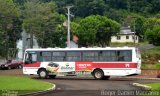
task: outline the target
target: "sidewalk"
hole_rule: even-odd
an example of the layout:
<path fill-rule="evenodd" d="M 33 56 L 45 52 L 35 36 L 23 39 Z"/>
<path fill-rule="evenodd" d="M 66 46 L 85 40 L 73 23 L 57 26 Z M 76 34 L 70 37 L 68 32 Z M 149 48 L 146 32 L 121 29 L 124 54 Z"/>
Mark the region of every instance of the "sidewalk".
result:
<path fill-rule="evenodd" d="M 156 78 L 158 77 L 154 75 L 146 75 L 148 76 L 144 75 L 136 75 L 138 76 L 133 76 L 123 77 L 126 78 L 136 79 L 140 79 L 143 80 L 141 79 L 146 80 L 160 80 L 160 78 Z"/>

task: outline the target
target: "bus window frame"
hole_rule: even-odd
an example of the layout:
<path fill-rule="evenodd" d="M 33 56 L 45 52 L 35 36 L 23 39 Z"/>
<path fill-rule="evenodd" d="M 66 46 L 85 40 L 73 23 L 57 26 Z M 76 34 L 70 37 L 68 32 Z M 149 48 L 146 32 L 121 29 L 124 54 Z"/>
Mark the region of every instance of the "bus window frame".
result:
<path fill-rule="evenodd" d="M 39 61 L 42 62 L 47 62 L 52 61 L 52 55 L 53 51 L 39 51 Z M 43 56 L 43 52 L 50 52 L 51 55 L 49 56 Z M 50 60 L 43 60 L 44 58 L 42 57 L 50 57 Z"/>
<path fill-rule="evenodd" d="M 66 60 L 66 53 L 67 51 L 50 51 L 52 52 L 51 55 L 51 60 L 54 62 L 65 62 Z M 53 53 L 56 52 L 64 52 L 64 56 L 53 56 Z M 62 57 L 64 59 L 62 61 L 58 60 L 53 61 L 53 57 Z"/>
<path fill-rule="evenodd" d="M 84 51 L 80 51 L 76 50 L 74 51 L 65 51 L 65 61 L 69 62 L 78 61 L 82 61 L 82 52 Z M 68 57 L 72 57 L 72 59 L 73 59 L 74 56 L 69 56 L 67 56 L 68 52 L 77 52 L 81 54 L 79 56 L 75 56 L 76 57 L 79 57 L 79 60 L 72 60 L 67 60 Z"/>
<path fill-rule="evenodd" d="M 36 53 L 32 53 L 32 51 L 29 51 L 25 53 L 25 58 L 24 63 L 27 64 L 32 64 L 38 62 L 38 55 L 36 51 L 34 52 Z M 32 54 L 36 54 L 36 61 L 33 61 L 32 58 Z"/>
<path fill-rule="evenodd" d="M 73 50 L 75 51 L 71 50 L 67 51 L 61 50 L 56 51 L 52 50 L 42 51 L 33 51 L 35 52 L 30 51 L 26 52 L 25 57 L 25 64 L 27 63 L 31 64 L 30 63 L 29 59 L 27 62 L 26 58 L 30 55 L 28 54 L 35 54 L 37 55 L 37 59 L 36 63 L 37 61 L 41 62 L 51 62 L 50 61 L 55 62 L 74 62 L 78 61 L 85 62 L 91 62 L 89 61 L 94 62 L 131 62 L 132 60 L 133 50 L 129 49 L 125 50 Z M 74 55 L 77 51 L 78 53 L 79 54 L 81 55 L 77 55 L 75 56 L 80 58 L 78 59 L 80 60 L 67 60 L 67 57 L 75 57 L 71 55 L 72 56 L 67 56 L 67 52 L 75 52 Z M 47 56 L 45 56 L 41 55 L 44 54 L 41 52 L 51 52 L 49 53 L 52 55 L 46 57 L 51 57 L 50 58 L 49 61 L 48 60 L 48 59 L 44 61 L 41 59 L 44 59 L 42 58 Z M 123 56 L 123 60 L 120 60 L 119 56 L 122 56 L 120 55 L 121 51 L 128 51 L 131 53 L 128 55 L 123 55 L 125 56 L 121 55 Z M 55 52 L 63 52 L 64 55 L 63 56 L 53 55 L 54 53 Z M 94 52 L 94 56 L 92 53 L 90 56 L 84 54 L 87 52 L 92 52 L 90 53 Z M 126 56 L 129 56 L 130 59 L 125 59 Z M 57 59 L 56 58 L 58 58 L 58 57 L 62 57 L 63 59 L 64 60 L 60 59 Z M 91 59 L 86 59 L 84 58 L 88 57 Z M 115 53 L 115 55 L 114 55 L 110 53 Z M 55 61 L 53 58 L 55 57 L 57 57 L 55 58 Z M 118 53 L 119 51 L 119 55 L 118 57 Z M 106 52 L 108 51 L 108 53 L 105 53 Z M 103 56 L 103 51 L 104 53 L 104 54 Z M 108 54 L 108 55 L 104 55 L 106 54 Z M 104 58 L 109 58 L 107 59 Z M 35 62 L 30 62 L 33 63 Z M 60 54 L 62 53 L 58 53 Z M 114 57 L 114 61 L 113 59 Z"/>

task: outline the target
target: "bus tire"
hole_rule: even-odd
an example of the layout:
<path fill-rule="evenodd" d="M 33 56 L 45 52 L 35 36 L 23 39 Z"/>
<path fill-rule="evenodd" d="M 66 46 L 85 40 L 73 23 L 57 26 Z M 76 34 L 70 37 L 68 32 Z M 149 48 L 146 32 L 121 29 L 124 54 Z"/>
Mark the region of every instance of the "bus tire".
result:
<path fill-rule="evenodd" d="M 18 68 L 21 69 L 22 69 L 22 65 L 18 65 Z"/>
<path fill-rule="evenodd" d="M 48 74 L 48 72 L 44 69 L 40 69 L 38 72 L 39 78 L 43 79 L 47 78 Z"/>
<path fill-rule="evenodd" d="M 95 70 L 94 70 L 93 74 L 94 78 L 98 80 L 102 80 L 104 77 L 104 73 L 101 69 L 97 69 Z"/>
<path fill-rule="evenodd" d="M 54 79 L 56 76 L 57 75 L 49 75 L 49 78 Z"/>
<path fill-rule="evenodd" d="M 10 70 L 12 69 L 9 65 L 7 69 Z"/>

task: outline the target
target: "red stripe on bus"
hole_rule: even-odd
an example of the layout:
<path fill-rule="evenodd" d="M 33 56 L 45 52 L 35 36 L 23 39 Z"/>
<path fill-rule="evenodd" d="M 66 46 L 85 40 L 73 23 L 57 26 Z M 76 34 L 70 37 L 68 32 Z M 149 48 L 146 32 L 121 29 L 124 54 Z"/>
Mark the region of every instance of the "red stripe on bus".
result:
<path fill-rule="evenodd" d="M 93 68 L 137 68 L 137 63 L 92 63 Z"/>
<path fill-rule="evenodd" d="M 30 64 L 25 64 L 24 67 L 40 67 L 41 62 L 38 62 Z"/>
<path fill-rule="evenodd" d="M 77 71 L 86 70 L 90 71 L 88 70 L 92 70 L 93 66 L 92 68 L 92 62 L 75 62 L 75 70 Z"/>

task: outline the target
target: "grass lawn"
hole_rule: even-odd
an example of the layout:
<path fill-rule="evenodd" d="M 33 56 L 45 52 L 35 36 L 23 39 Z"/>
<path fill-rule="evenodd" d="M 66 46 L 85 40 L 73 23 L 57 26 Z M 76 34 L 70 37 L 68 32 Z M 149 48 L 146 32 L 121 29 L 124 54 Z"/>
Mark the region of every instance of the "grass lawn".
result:
<path fill-rule="evenodd" d="M 18 94 L 24 94 L 22 93 L 32 92 L 45 90 L 52 87 L 53 85 L 49 83 L 41 81 L 34 80 L 27 77 L 23 77 L 7 76 L 0 76 L 0 90 L 13 90 L 18 91 Z"/>
<path fill-rule="evenodd" d="M 160 70 L 160 63 L 156 63 L 158 64 L 142 64 L 141 69 L 153 69 Z"/>
<path fill-rule="evenodd" d="M 153 83 L 151 84 L 147 84 L 147 86 L 151 86 L 152 88 L 152 90 L 159 90 L 160 92 L 160 83 Z"/>
<path fill-rule="evenodd" d="M 142 52 L 141 54 L 142 56 L 142 63 L 144 64 L 150 64 L 155 66 L 151 66 L 149 65 L 149 68 L 155 69 L 153 68 L 160 69 L 160 61 L 159 63 L 160 59 L 160 46 L 156 46 L 156 47 Z M 142 67 L 147 67 L 145 65 Z"/>
<path fill-rule="evenodd" d="M 149 42 L 144 42 L 136 43 L 136 44 L 128 42 L 124 43 L 120 43 L 116 42 L 118 43 L 111 43 L 110 46 L 113 47 L 121 47 L 125 46 L 134 47 L 136 45 L 137 46 L 141 46 L 149 44 L 147 43 Z"/>
<path fill-rule="evenodd" d="M 151 90 L 148 90 L 147 92 L 147 90 L 143 92 L 143 91 L 139 93 L 141 94 L 135 96 L 160 96 L 160 83 L 153 83 L 151 84 L 146 84 L 146 85 L 151 87 Z"/>

